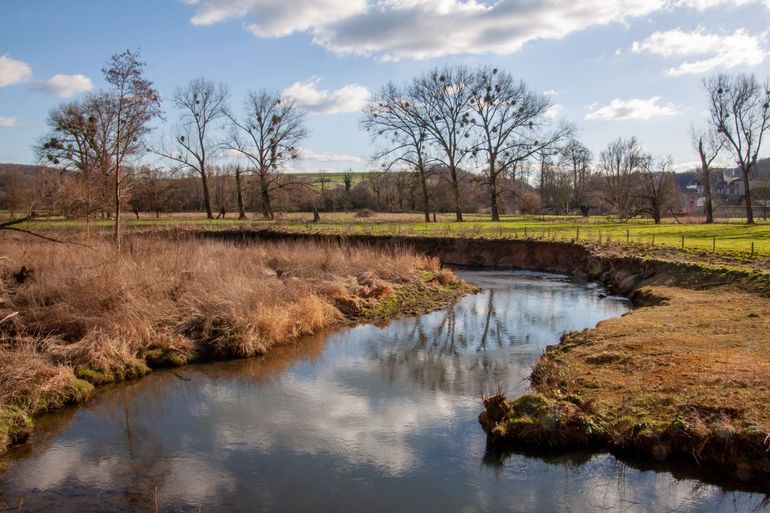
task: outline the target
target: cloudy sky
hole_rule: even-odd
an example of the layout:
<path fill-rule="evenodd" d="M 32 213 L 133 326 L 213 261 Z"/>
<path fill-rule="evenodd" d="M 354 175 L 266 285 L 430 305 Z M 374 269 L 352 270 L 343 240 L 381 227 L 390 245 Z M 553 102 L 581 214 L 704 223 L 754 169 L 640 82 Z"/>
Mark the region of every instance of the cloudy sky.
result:
<path fill-rule="evenodd" d="M 764 79 L 770 76 L 769 50 L 770 0 L 111 0 L 2 0 L 0 7 L 0 162 L 34 163 L 31 145 L 45 130 L 46 114 L 53 106 L 104 84 L 100 70 L 111 53 L 139 48 L 148 65 L 147 74 L 166 98 L 191 78 L 201 76 L 230 85 L 233 108 L 239 109 L 247 90 L 264 88 L 284 92 L 309 112 L 311 135 L 305 145 L 305 169 L 364 169 L 373 150 L 366 134 L 358 130 L 359 110 L 370 94 L 389 80 L 404 81 L 422 71 L 443 63 L 490 64 L 508 70 L 535 90 L 550 95 L 552 116 L 576 123 L 580 137 L 596 154 L 613 138 L 635 135 L 653 154 L 671 155 L 682 168 L 695 160 L 688 136 L 690 125 L 704 123 L 705 95 L 700 81 L 717 72 L 751 72 Z M 167 104 L 166 116 L 173 121 L 174 110 Z"/>

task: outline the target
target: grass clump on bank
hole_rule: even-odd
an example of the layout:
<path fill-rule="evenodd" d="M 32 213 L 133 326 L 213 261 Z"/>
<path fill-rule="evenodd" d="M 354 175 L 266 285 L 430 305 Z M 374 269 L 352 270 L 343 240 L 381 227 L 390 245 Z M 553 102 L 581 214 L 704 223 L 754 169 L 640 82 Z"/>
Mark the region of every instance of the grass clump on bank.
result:
<path fill-rule="evenodd" d="M 673 456 L 734 471 L 739 478 L 770 477 L 770 408 L 770 303 L 758 295 L 725 288 L 700 291 L 654 285 L 641 290 L 645 296 L 658 298 L 628 315 L 602 322 L 594 329 L 565 335 L 559 345 L 550 346 L 535 366 L 530 380 L 534 391 L 510 402 L 500 394 L 487 398 L 480 420 L 493 441 L 548 447 L 596 446 L 646 455 L 660 461 Z"/>
<path fill-rule="evenodd" d="M 423 309 L 451 300 L 469 290 L 435 260 L 403 248 L 377 249 L 366 246 L 324 242 L 262 242 L 241 245 L 192 237 L 145 235 L 129 238 L 119 258 L 110 243 L 97 243 L 90 247 L 67 246 L 14 238 L 0 243 L 0 448 L 25 439 L 31 427 L 30 416 L 86 399 L 97 385 L 139 377 L 157 367 L 182 365 L 195 360 L 246 357 L 263 354 L 276 344 L 288 343 L 342 322 L 380 317 L 374 312 L 401 313 L 406 299 L 419 291 Z"/>

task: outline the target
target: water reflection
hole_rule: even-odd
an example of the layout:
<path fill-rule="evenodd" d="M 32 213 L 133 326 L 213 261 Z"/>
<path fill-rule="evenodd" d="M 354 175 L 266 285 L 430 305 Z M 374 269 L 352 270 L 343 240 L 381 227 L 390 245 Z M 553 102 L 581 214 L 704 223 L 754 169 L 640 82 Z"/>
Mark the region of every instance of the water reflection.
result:
<path fill-rule="evenodd" d="M 480 294 L 462 299 L 453 308 L 414 318 L 399 319 L 384 326 L 360 326 L 305 340 L 296 346 L 281 348 L 266 358 L 195 366 L 154 374 L 138 382 L 108 390 L 84 408 L 47 417 L 28 447 L 12 452 L 13 460 L 0 488 L 0 503 L 6 511 L 16 511 L 20 497 L 24 497 L 24 511 L 152 511 L 157 496 L 160 511 L 433 511 L 592 511 L 614 509 L 629 511 L 733 511 L 767 507 L 757 495 L 733 493 L 689 479 L 676 480 L 669 474 L 629 469 L 608 455 L 562 455 L 555 459 L 512 454 L 497 465 L 484 464 L 485 437 L 477 422 L 480 395 L 502 383 L 511 391 L 523 388 L 533 360 L 564 331 L 583 328 L 626 311 L 627 303 L 615 298 L 601 298 L 596 288 L 576 286 L 553 276 L 506 273 L 471 273 L 467 275 L 486 289 Z"/>

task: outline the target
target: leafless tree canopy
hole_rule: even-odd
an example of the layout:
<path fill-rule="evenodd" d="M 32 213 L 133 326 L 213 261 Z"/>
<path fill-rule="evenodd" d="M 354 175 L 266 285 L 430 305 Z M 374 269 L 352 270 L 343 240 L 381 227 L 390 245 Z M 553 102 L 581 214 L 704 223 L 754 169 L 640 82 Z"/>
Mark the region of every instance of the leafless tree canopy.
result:
<path fill-rule="evenodd" d="M 749 225 L 754 223 L 750 185 L 750 175 L 759 155 L 764 136 L 770 126 L 770 82 L 760 83 L 754 75 L 739 74 L 734 76 L 721 74 L 704 81 L 704 86 L 708 94 L 710 118 L 711 124 L 725 141 L 743 175 L 745 190 L 746 220 Z"/>
<path fill-rule="evenodd" d="M 153 119 L 162 115 L 160 97 L 152 82 L 146 79 L 143 74 L 146 63 L 142 61 L 138 53 L 128 50 L 122 53 L 113 55 L 102 70 L 106 81 L 112 87 L 103 97 L 109 101 L 115 121 L 110 130 L 112 142 L 110 154 L 112 161 L 114 184 L 114 236 L 117 247 L 120 248 L 121 228 L 121 204 L 123 197 L 125 176 L 122 172 L 122 167 L 127 158 L 144 152 L 144 136 L 151 132 L 150 123 Z"/>
<path fill-rule="evenodd" d="M 271 197 L 274 191 L 288 185 L 288 181 L 281 179 L 280 174 L 288 163 L 300 158 L 300 143 L 309 135 L 305 123 L 305 114 L 296 108 L 293 102 L 272 93 L 263 90 L 249 93 L 244 108 L 243 117 L 227 114 L 233 124 L 227 147 L 237 152 L 249 161 L 253 172 L 258 179 L 262 204 L 263 216 L 267 219 L 272 219 L 274 214 L 271 202 Z"/>
<path fill-rule="evenodd" d="M 198 174 L 201 179 L 206 214 L 209 219 L 213 218 L 209 189 L 209 172 L 207 164 L 223 146 L 223 141 L 216 138 L 216 134 L 212 134 L 219 122 L 225 118 L 228 106 L 229 91 L 226 85 L 213 83 L 202 78 L 190 80 L 188 86 L 176 90 L 173 100 L 174 105 L 179 111 L 179 132 L 174 138 L 174 150 L 161 149 L 156 152 L 173 162 Z"/>

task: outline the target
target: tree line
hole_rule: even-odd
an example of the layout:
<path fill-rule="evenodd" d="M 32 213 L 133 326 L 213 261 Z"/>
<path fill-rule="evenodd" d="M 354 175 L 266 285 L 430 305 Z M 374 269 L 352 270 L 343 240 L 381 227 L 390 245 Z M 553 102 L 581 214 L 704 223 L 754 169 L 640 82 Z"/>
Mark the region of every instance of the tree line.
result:
<path fill-rule="evenodd" d="M 317 175 L 305 178 L 285 171 L 302 158 L 301 143 L 309 136 L 304 112 L 282 94 L 261 89 L 248 92 L 240 109 L 234 110 L 228 87 L 199 77 L 173 92 L 171 116 L 161 110 L 160 94 L 143 74 L 146 66 L 137 52 L 128 51 L 113 56 L 102 70 L 108 87 L 55 107 L 48 116 L 48 130 L 34 147 L 40 161 L 61 171 L 58 177 L 46 172 L 35 193 L 38 209 L 55 204 L 69 216 L 90 218 L 108 216 L 114 220 L 114 237 L 119 244 L 122 210 L 144 211 L 203 210 L 210 219 L 230 211 L 245 219 L 249 210 L 273 220 L 276 210 L 307 210 L 316 212 L 357 209 L 422 212 L 426 223 L 435 219 L 435 212 L 453 212 L 458 222 L 467 211 L 486 211 L 495 222 L 503 212 L 589 213 L 598 210 L 622 217 L 648 216 L 658 222 L 681 203 L 670 157 L 652 155 L 633 137 L 613 140 L 596 157 L 578 138 L 574 124 L 552 120 L 550 99 L 498 67 L 439 66 L 403 83 L 388 83 L 372 96 L 362 113 L 360 127 L 368 132 L 376 149 L 372 159 L 377 169 L 366 173 L 346 173 L 341 184 Z M 754 223 L 751 180 L 768 126 L 769 86 L 752 75 L 718 75 L 703 82 L 710 111 L 708 122 L 691 130 L 692 145 L 700 160 L 707 222 L 713 222 L 713 200 L 710 185 L 710 172 L 719 155 L 730 156 L 742 172 L 747 223 Z M 20 194 L 5 177 L 6 203 L 12 188 L 16 204 Z M 166 136 L 151 136 L 156 125 L 162 126 Z M 161 164 L 146 164 L 155 156 Z"/>

